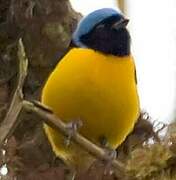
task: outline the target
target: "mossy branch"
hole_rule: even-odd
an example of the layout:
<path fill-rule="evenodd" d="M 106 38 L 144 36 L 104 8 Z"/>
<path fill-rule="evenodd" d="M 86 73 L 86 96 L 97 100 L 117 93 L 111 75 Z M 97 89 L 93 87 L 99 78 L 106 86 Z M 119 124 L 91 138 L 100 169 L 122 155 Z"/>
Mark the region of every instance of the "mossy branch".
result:
<path fill-rule="evenodd" d="M 52 113 L 52 111 L 43 106 L 39 103 L 27 101 L 24 98 L 22 90 L 27 73 L 28 60 L 25 54 L 24 47 L 21 39 L 20 38 L 18 47 L 19 69 L 18 80 L 17 87 L 14 94 L 8 111 L 5 118 L 2 123 L 0 127 L 0 146 L 2 146 L 6 139 L 7 140 L 8 140 L 16 128 L 19 123 L 19 119 L 18 117 L 22 110 L 27 111 L 34 113 L 40 117 L 42 117 L 38 119 L 41 119 L 50 126 L 51 126 L 61 132 L 65 135 L 69 135 L 69 131 L 65 123 L 62 121 Z M 75 133 L 71 139 L 80 145 L 86 150 L 96 157 L 101 160 L 109 160 L 109 156 L 107 155 L 106 151 L 91 142 L 78 133 Z M 126 171 L 125 170 L 124 164 L 116 160 L 113 160 L 112 163 L 113 167 L 122 172 Z"/>

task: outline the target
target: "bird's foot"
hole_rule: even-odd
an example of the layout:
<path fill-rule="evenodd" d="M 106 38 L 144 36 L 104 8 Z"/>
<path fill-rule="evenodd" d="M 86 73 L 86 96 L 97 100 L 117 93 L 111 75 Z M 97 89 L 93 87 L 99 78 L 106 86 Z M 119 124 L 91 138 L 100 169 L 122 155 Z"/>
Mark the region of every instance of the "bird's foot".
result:
<path fill-rule="evenodd" d="M 112 167 L 112 161 L 116 159 L 117 158 L 117 154 L 116 150 L 109 148 L 107 148 L 105 149 L 106 153 L 107 160 L 105 162 L 105 167 L 104 174 L 107 175 L 112 175 L 114 173 Z"/>
<path fill-rule="evenodd" d="M 117 154 L 116 150 L 113 149 L 108 146 L 110 146 L 107 138 L 105 137 L 107 136 L 102 135 L 101 137 L 100 135 L 99 141 L 100 145 L 106 152 L 106 160 L 104 161 L 105 165 L 104 175 L 105 173 L 105 175 L 109 174 L 111 175 L 113 174 L 112 165 L 112 161 L 116 159 L 117 155 Z"/>
<path fill-rule="evenodd" d="M 75 134 L 79 128 L 81 128 L 83 124 L 81 120 L 79 118 L 79 120 L 68 122 L 70 123 L 67 123 L 66 127 L 68 130 L 68 136 L 66 138 L 65 142 L 66 146 L 69 146 L 70 144 L 71 139 Z"/>

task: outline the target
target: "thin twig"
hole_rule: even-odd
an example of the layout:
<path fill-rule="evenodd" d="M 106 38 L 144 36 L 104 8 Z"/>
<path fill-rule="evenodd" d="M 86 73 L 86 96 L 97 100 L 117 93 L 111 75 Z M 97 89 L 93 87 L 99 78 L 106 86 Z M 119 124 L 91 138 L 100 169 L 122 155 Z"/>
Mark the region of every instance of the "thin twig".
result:
<path fill-rule="evenodd" d="M 28 60 L 26 57 L 23 44 L 21 39 L 19 40 L 18 49 L 19 68 L 19 69 L 17 86 L 13 96 L 12 99 L 10 106 L 4 120 L 3 121 L 0 126 L 0 146 L 4 143 L 7 138 L 14 132 L 15 128 L 19 122 L 18 123 L 18 118 L 17 118 L 22 109 L 23 103 L 22 105 L 23 98 L 23 94 L 22 92 L 23 86 L 27 72 Z"/>
<path fill-rule="evenodd" d="M 33 103 L 24 100 L 23 102 L 23 106 L 26 111 L 34 112 L 36 114 L 40 116 L 42 120 L 50 126 L 56 129 L 61 132 L 65 135 L 67 136 L 69 135 L 69 131 L 65 123 L 57 117 L 52 113 L 39 106 L 37 106 Z M 86 150 L 99 159 L 102 160 L 108 161 L 109 160 L 109 156 L 108 156 L 106 151 L 94 144 L 90 141 L 88 140 L 78 133 L 74 133 L 72 140 L 73 140 L 80 145 Z M 120 162 L 116 160 L 113 160 L 112 163 L 113 167 L 118 169 L 124 171 L 125 167 L 124 167 L 123 163 Z"/>

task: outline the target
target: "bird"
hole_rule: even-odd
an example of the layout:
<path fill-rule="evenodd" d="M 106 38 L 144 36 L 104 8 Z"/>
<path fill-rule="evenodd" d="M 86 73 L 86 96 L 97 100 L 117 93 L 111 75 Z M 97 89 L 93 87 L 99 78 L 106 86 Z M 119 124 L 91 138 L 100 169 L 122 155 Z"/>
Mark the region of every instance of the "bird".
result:
<path fill-rule="evenodd" d="M 122 143 L 133 129 L 140 113 L 140 104 L 137 85 L 135 62 L 130 50 L 131 41 L 131 37 L 127 27 L 129 20 L 118 10 L 111 8 L 102 8 L 94 11 L 81 19 L 72 35 L 69 50 L 63 58 L 58 63 L 47 79 L 42 90 L 41 102 L 51 108 L 55 115 L 59 117 L 63 121 L 68 124 L 78 120 L 82 121 L 82 126 L 77 129 L 80 134 L 97 145 L 107 147 L 114 150 Z M 76 172 L 86 171 L 96 159 L 77 144 L 71 141 L 69 147 L 65 143 L 65 136 L 60 132 L 44 123 L 44 130 L 47 137 L 56 156 L 60 158 L 70 167 Z"/>

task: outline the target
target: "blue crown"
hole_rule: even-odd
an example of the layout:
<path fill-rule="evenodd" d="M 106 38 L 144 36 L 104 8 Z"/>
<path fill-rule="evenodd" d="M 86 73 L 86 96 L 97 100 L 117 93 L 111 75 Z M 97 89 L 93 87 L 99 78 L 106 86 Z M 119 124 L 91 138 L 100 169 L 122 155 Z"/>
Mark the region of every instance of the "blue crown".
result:
<path fill-rule="evenodd" d="M 95 11 L 94 11 L 83 18 L 78 25 L 76 31 L 74 33 L 72 38 L 75 43 L 80 46 L 85 46 L 80 42 L 80 38 L 83 34 L 84 35 L 91 31 L 96 25 L 105 19 L 106 19 L 112 16 L 115 16 L 119 17 L 120 20 L 123 16 L 121 13 L 111 8 L 102 8 L 104 9 L 99 9 Z"/>

